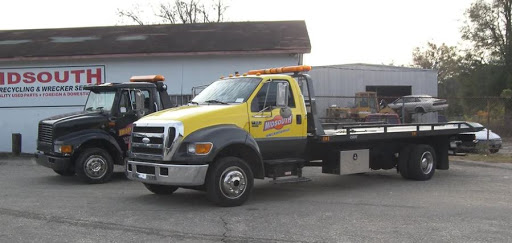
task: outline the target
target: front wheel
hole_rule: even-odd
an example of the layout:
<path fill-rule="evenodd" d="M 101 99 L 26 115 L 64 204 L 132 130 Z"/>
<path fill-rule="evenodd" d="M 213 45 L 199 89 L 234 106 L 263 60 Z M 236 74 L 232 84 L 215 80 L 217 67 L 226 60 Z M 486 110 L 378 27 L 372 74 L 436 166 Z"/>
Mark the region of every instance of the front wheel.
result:
<path fill-rule="evenodd" d="M 254 183 L 253 174 L 250 168 L 244 160 L 236 157 L 226 157 L 216 160 L 207 173 L 206 183 L 207 189 L 207 195 L 209 200 L 221 206 L 229 207 L 242 205 L 249 197 Z"/>
<path fill-rule="evenodd" d="M 179 187 L 175 186 L 160 185 L 154 184 L 150 184 L 144 183 L 144 186 L 150 191 L 155 194 L 162 195 L 169 195 L 175 192 Z"/>
<path fill-rule="evenodd" d="M 97 148 L 88 148 L 81 152 L 75 164 L 75 170 L 77 175 L 83 180 L 88 183 L 95 184 L 103 183 L 109 180 L 113 173 L 113 160 L 109 153 L 103 149 Z"/>

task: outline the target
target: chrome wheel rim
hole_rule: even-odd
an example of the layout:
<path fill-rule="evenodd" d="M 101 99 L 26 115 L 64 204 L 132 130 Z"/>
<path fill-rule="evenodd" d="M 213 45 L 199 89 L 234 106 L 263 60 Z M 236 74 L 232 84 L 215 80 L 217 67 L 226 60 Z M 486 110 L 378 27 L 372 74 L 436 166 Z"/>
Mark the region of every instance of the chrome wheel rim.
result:
<path fill-rule="evenodd" d="M 220 191 L 226 198 L 233 199 L 239 198 L 245 192 L 247 184 L 247 179 L 246 175 L 244 171 L 238 167 L 233 166 L 226 169 L 222 174 L 220 178 Z"/>
<path fill-rule="evenodd" d="M 421 162 L 421 169 L 424 174 L 428 174 L 432 171 L 434 162 L 433 156 L 431 152 L 427 151 L 422 154 L 420 164 Z"/>
<path fill-rule="evenodd" d="M 101 156 L 95 155 L 93 155 L 88 158 L 84 166 L 85 170 L 84 170 L 88 177 L 95 179 L 101 178 L 102 177 L 106 174 L 107 170 L 107 164 L 106 159 Z"/>

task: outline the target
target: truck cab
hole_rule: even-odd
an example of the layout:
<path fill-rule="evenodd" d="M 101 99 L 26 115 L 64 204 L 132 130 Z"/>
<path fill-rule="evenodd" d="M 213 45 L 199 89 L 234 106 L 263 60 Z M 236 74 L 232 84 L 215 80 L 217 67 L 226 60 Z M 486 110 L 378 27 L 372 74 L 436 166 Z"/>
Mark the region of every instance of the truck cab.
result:
<path fill-rule="evenodd" d="M 108 83 L 83 87 L 90 92 L 83 110 L 79 112 L 64 114 L 44 119 L 39 122 L 36 158 L 38 164 L 51 168 L 58 174 L 64 176 L 78 175 L 83 180 L 90 183 L 102 183 L 108 181 L 112 175 L 114 164 L 123 165 L 126 151 L 127 151 L 133 122 L 148 114 L 171 107 L 170 99 L 166 91 L 167 87 L 163 82 L 164 78 L 160 74 L 150 76 L 135 76 L 131 78 L 131 82 L 121 83 Z"/>

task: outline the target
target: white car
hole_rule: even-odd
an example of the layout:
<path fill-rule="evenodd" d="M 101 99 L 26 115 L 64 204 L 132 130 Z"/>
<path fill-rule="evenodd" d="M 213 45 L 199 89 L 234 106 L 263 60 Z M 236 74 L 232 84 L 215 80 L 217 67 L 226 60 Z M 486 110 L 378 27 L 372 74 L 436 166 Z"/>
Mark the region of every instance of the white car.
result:
<path fill-rule="evenodd" d="M 491 153 L 497 153 L 501 149 L 502 145 L 502 141 L 501 137 L 497 134 L 486 128 L 482 130 L 477 132 L 463 133 L 466 134 L 474 134 L 475 138 L 473 139 L 475 140 L 463 142 L 457 145 L 456 152 L 480 152 L 488 150 Z M 481 124 L 473 122 L 468 122 L 471 126 L 478 127 L 484 127 Z"/>
<path fill-rule="evenodd" d="M 403 105 L 406 112 L 424 113 L 427 112 L 440 111 L 446 109 L 448 106 L 446 99 L 440 99 L 427 95 L 407 95 L 409 96 L 404 96 L 387 105 L 392 109 L 401 111 Z"/>

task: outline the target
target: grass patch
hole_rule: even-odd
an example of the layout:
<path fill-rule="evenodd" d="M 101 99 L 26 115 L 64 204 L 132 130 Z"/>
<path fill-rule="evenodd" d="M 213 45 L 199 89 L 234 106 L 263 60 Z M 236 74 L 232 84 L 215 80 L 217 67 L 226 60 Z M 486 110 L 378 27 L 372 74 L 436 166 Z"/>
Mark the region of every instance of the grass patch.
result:
<path fill-rule="evenodd" d="M 466 160 L 483 162 L 500 163 L 512 163 L 512 158 L 510 155 L 504 154 L 492 154 L 486 155 L 488 154 L 467 154 L 464 156 L 450 156 L 450 160 Z"/>

